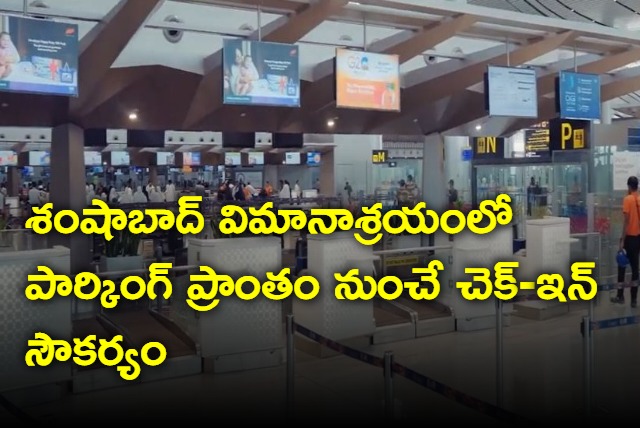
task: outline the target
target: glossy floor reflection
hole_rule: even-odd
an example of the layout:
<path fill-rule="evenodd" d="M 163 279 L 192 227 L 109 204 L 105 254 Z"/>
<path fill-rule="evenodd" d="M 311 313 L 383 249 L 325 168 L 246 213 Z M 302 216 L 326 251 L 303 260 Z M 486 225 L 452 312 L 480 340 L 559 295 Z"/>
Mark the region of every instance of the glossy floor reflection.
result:
<path fill-rule="evenodd" d="M 73 420 L 117 422 L 132 418 L 144 421 L 217 420 L 232 416 L 236 421 L 285 420 L 286 370 L 284 366 L 225 374 L 204 373 L 199 375 L 80 394 L 69 394 L 53 401 L 22 408 L 32 417 L 48 423 L 62 423 Z M 585 311 L 574 311 L 564 316 L 544 321 L 535 321 L 512 317 L 512 325 L 505 328 L 504 369 L 505 408 L 529 419 L 546 421 L 566 417 L 569 422 L 584 415 L 583 341 L 578 327 Z M 381 369 L 343 356 L 319 358 L 296 351 L 295 401 L 298 415 L 306 421 L 379 420 L 383 417 L 383 377 Z M 472 332 L 457 332 L 407 341 L 368 347 L 366 351 L 380 356 L 386 351 L 392 351 L 397 362 L 437 380 L 488 402 L 496 403 L 495 329 Z M 635 400 L 640 394 L 640 325 L 595 331 L 594 411 L 590 419 L 635 416 Z M 396 375 L 394 382 L 396 417 L 408 420 L 440 418 L 492 423 L 491 419 Z M 606 303 L 596 309 L 596 318 L 605 319 L 640 313 L 628 306 L 616 306 Z"/>

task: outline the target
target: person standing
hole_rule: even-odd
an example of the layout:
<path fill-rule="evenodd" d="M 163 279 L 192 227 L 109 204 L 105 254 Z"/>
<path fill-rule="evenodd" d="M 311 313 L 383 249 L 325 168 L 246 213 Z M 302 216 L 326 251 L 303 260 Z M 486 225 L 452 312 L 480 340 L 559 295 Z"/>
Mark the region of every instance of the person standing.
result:
<path fill-rule="evenodd" d="M 351 201 L 353 189 L 349 182 L 347 181 L 344 188 L 345 192 L 347 193 L 348 203 Z"/>
<path fill-rule="evenodd" d="M 453 209 L 458 201 L 458 192 L 456 188 L 455 190 L 454 184 L 454 180 L 450 178 L 449 183 L 448 196 L 449 208 Z"/>
<path fill-rule="evenodd" d="M 638 177 L 632 176 L 627 179 L 628 193 L 623 200 L 622 209 L 624 220 L 621 239 L 620 237 L 619 250 L 624 250 L 628 259 L 631 270 L 631 287 L 630 291 L 632 308 L 637 307 L 637 302 L 640 256 L 640 200 L 638 194 Z M 624 304 L 625 266 L 618 266 L 618 288 L 616 297 L 611 300 L 614 303 Z"/>

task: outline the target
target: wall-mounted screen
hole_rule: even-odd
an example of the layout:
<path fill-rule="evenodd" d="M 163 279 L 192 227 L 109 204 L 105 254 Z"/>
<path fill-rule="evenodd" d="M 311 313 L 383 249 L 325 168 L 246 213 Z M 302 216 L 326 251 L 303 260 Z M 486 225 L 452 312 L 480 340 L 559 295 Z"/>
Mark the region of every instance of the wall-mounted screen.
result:
<path fill-rule="evenodd" d="M 102 153 L 98 151 L 85 151 L 84 154 L 84 162 L 85 166 L 98 166 L 102 165 Z"/>
<path fill-rule="evenodd" d="M 156 155 L 156 164 L 159 166 L 173 166 L 176 164 L 175 160 L 175 156 L 173 152 L 157 152 Z"/>
<path fill-rule="evenodd" d="M 237 39 L 226 39 L 223 44 L 224 92 L 224 104 L 249 105 L 260 105 L 300 107 L 299 52 L 298 46 L 294 45 Z"/>
<path fill-rule="evenodd" d="M 29 151 L 29 166 L 50 166 L 50 153 L 47 151 Z"/>
<path fill-rule="evenodd" d="M 225 165 L 230 166 L 242 165 L 241 158 L 241 153 L 239 152 L 229 152 L 225 153 Z"/>
<path fill-rule="evenodd" d="M 309 166 L 319 166 L 321 161 L 321 154 L 318 152 L 308 152 L 307 155 L 307 159 L 306 164 Z"/>
<path fill-rule="evenodd" d="M 12 151 L 0 151 L 0 166 L 17 166 L 18 164 L 18 157 L 16 152 Z"/>
<path fill-rule="evenodd" d="M 222 132 L 222 148 L 254 148 L 256 138 L 255 133 L 251 132 L 236 133 L 234 132 Z"/>
<path fill-rule="evenodd" d="M 127 130 L 127 147 L 142 148 L 151 147 L 156 148 L 160 148 L 164 147 L 165 139 L 165 131 L 133 130 Z"/>
<path fill-rule="evenodd" d="M 272 146 L 275 148 L 302 148 L 304 143 L 304 138 L 303 134 L 297 133 L 272 133 Z"/>
<path fill-rule="evenodd" d="M 561 71 L 558 78 L 557 93 L 558 109 L 561 118 L 585 120 L 597 120 L 601 119 L 601 87 L 599 75 Z"/>
<path fill-rule="evenodd" d="M 285 164 L 288 165 L 299 165 L 301 162 L 301 157 L 299 152 L 289 152 L 285 153 Z"/>
<path fill-rule="evenodd" d="M 130 164 L 130 157 L 128 152 L 126 151 L 112 151 L 111 154 L 111 165 L 114 166 L 129 166 Z"/>
<path fill-rule="evenodd" d="M 183 166 L 200 166 L 201 164 L 201 157 L 199 152 L 183 152 Z"/>
<path fill-rule="evenodd" d="M 264 163 L 264 153 L 262 152 L 249 152 L 248 155 L 248 164 L 251 165 L 263 165 Z"/>
<path fill-rule="evenodd" d="M 25 18 L 21 17 L 0 15 L 0 49 L 2 61 L 0 68 L 0 90 L 16 92 L 25 92 L 74 96 L 78 96 L 78 25 L 49 20 Z"/>
<path fill-rule="evenodd" d="M 490 116 L 533 118 L 538 118 L 537 89 L 537 78 L 535 69 L 505 67 L 493 66 L 489 66 L 486 76 L 485 83 L 485 90 L 487 106 Z"/>
<path fill-rule="evenodd" d="M 399 57 L 395 55 L 390 55 L 350 50 L 338 48 L 336 52 L 336 106 L 342 108 L 348 108 L 393 111 L 400 111 L 400 80 Z"/>

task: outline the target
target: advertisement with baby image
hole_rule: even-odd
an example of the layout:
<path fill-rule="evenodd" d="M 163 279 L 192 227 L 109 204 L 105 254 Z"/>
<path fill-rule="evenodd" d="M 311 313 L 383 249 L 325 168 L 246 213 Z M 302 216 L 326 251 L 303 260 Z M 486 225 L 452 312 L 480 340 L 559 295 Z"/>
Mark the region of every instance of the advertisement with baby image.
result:
<path fill-rule="evenodd" d="M 299 55 L 299 46 L 284 44 L 230 39 L 224 41 L 224 80 L 224 104 L 300 107 Z"/>
<path fill-rule="evenodd" d="M 78 63 L 78 27 L 74 24 L 69 24 L 40 19 L 34 19 L 12 16 L 0 15 L 0 90 L 16 92 L 24 92 L 74 96 L 78 95 L 77 73 Z"/>

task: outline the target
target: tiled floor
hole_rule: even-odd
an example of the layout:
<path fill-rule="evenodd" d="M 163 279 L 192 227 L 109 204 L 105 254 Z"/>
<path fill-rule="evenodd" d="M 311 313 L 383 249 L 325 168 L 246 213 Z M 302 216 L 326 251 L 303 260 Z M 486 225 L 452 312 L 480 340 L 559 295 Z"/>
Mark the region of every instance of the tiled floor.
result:
<path fill-rule="evenodd" d="M 224 374 L 205 374 L 81 394 L 69 394 L 60 399 L 23 408 L 31 416 L 46 422 L 86 421 L 119 422 L 131 418 L 146 421 L 205 421 L 214 424 L 231 416 L 238 422 L 285 420 L 286 366 Z M 530 419 L 548 422 L 563 417 L 572 422 L 584 412 L 583 342 L 578 328 L 584 311 L 577 311 L 561 317 L 545 321 L 531 321 L 513 317 L 512 325 L 504 329 L 504 387 L 506 408 Z M 324 422 L 383 420 L 383 375 L 380 369 L 346 357 L 316 358 L 298 351 L 296 355 L 295 401 L 298 415 L 308 424 Z M 494 403 L 496 394 L 495 330 L 485 330 L 474 332 L 459 332 L 366 348 L 375 356 L 391 349 L 397 362 L 483 400 Z M 609 422 L 615 417 L 636 416 L 636 402 L 640 394 L 640 325 L 595 331 L 594 413 L 591 420 L 602 417 Z M 397 416 L 406 419 L 427 421 L 446 420 L 470 420 L 475 423 L 492 422 L 489 418 L 402 378 L 394 377 L 394 393 Z M 596 310 L 597 318 L 612 318 L 639 312 L 628 307 L 614 307 L 607 303 Z M 9 421 L 11 416 L 0 406 L 0 419 Z"/>

